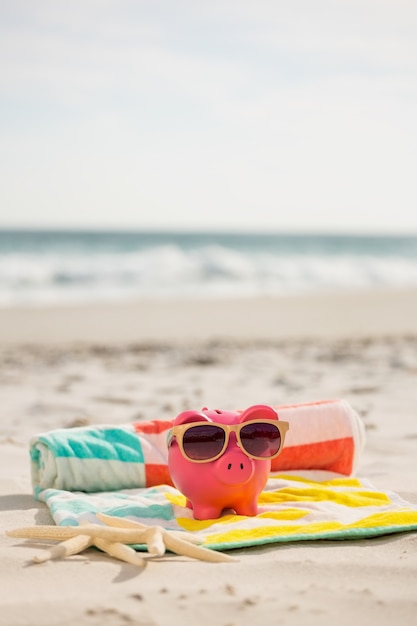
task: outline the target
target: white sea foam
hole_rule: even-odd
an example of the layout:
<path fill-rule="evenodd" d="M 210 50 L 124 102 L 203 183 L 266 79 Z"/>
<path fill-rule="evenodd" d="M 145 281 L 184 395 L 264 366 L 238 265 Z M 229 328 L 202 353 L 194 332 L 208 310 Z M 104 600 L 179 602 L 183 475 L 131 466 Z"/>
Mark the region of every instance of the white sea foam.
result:
<path fill-rule="evenodd" d="M 161 297 L 196 296 L 200 297 L 251 296 L 262 294 L 280 295 L 328 290 L 383 286 L 399 287 L 417 285 L 417 255 L 315 252 L 275 252 L 270 249 L 263 250 L 261 246 L 254 249 L 239 249 L 210 243 L 206 245 L 184 247 L 176 244 L 152 245 L 135 250 L 71 249 L 10 252 L 0 254 L 0 306 L 76 302 L 113 299 L 118 300 L 146 297 Z"/>

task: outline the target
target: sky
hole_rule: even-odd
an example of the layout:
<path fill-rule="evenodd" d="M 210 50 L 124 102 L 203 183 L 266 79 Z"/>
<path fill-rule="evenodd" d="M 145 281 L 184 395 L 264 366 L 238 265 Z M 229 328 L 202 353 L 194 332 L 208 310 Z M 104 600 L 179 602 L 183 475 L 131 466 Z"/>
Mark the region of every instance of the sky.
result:
<path fill-rule="evenodd" d="M 417 2 L 411 0 L 21 0 L 0 0 L 0 227 L 27 227 L 246 230 L 268 231 L 417 233 Z"/>

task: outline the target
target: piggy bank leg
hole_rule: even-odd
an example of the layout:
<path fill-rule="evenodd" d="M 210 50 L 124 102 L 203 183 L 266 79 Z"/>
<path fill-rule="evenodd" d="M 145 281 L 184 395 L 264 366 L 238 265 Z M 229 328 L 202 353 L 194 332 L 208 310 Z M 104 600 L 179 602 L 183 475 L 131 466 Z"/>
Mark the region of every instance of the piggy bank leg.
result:
<path fill-rule="evenodd" d="M 234 509 L 237 515 L 250 516 L 256 516 L 258 512 L 258 508 L 257 503 L 256 501 L 252 502 L 246 502 L 238 505 L 234 505 Z"/>
<path fill-rule="evenodd" d="M 196 520 L 203 520 L 216 519 L 220 517 L 223 509 L 205 504 L 193 503 L 195 504 L 190 506 L 193 510 L 193 515 Z"/>

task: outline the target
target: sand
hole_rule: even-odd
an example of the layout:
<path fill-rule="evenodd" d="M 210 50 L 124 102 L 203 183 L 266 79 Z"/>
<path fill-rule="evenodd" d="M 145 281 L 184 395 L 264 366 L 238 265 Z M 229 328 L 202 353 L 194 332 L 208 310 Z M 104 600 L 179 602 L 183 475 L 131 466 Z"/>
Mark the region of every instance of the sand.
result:
<path fill-rule="evenodd" d="M 319 541 L 237 550 L 238 563 L 208 564 L 170 555 L 139 570 L 91 550 L 77 557 L 40 565 L 28 564 L 40 547 L 5 537 L 4 530 L 18 526 L 52 523 L 47 507 L 32 498 L 27 441 L 34 433 L 74 424 L 121 423 L 139 419 L 168 419 L 186 408 L 242 408 L 258 402 L 276 404 L 344 397 L 364 419 L 368 438 L 357 475 L 370 479 L 376 487 L 394 491 L 417 504 L 417 291 L 386 290 L 279 299 L 159 302 L 8 310 L 0 311 L 0 404 L 2 412 L 0 438 L 0 625 L 13 626 L 28 624 L 56 625 L 187 624 L 245 625 L 254 623 L 299 625 L 314 624 L 414 624 L 417 607 L 417 533 L 412 533 L 358 541 Z"/>

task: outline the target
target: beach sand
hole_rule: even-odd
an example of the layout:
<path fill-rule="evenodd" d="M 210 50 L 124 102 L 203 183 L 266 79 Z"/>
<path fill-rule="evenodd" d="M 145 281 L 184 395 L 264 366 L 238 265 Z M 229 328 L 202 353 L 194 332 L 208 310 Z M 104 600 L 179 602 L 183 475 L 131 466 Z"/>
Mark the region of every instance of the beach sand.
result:
<path fill-rule="evenodd" d="M 40 546 L 5 537 L 5 530 L 20 526 L 52 523 L 46 506 L 32 499 L 27 441 L 34 433 L 82 424 L 123 423 L 134 420 L 167 419 L 188 408 L 242 408 L 257 403 L 283 404 L 344 397 L 358 412 L 366 425 L 367 441 L 357 475 L 368 478 L 378 489 L 395 491 L 411 502 L 417 504 L 417 290 L 382 291 L 243 300 L 151 302 L 144 303 L 0 310 L 0 403 L 2 415 L 0 437 L 0 625 L 34 625 L 180 625 L 188 624 L 247 625 L 255 623 L 299 625 L 414 624 L 417 610 L 417 533 L 408 533 L 357 541 L 316 541 L 236 550 L 237 563 L 208 564 L 172 555 L 150 562 L 142 571 L 92 550 L 66 560 L 37 565 L 28 564 Z"/>

